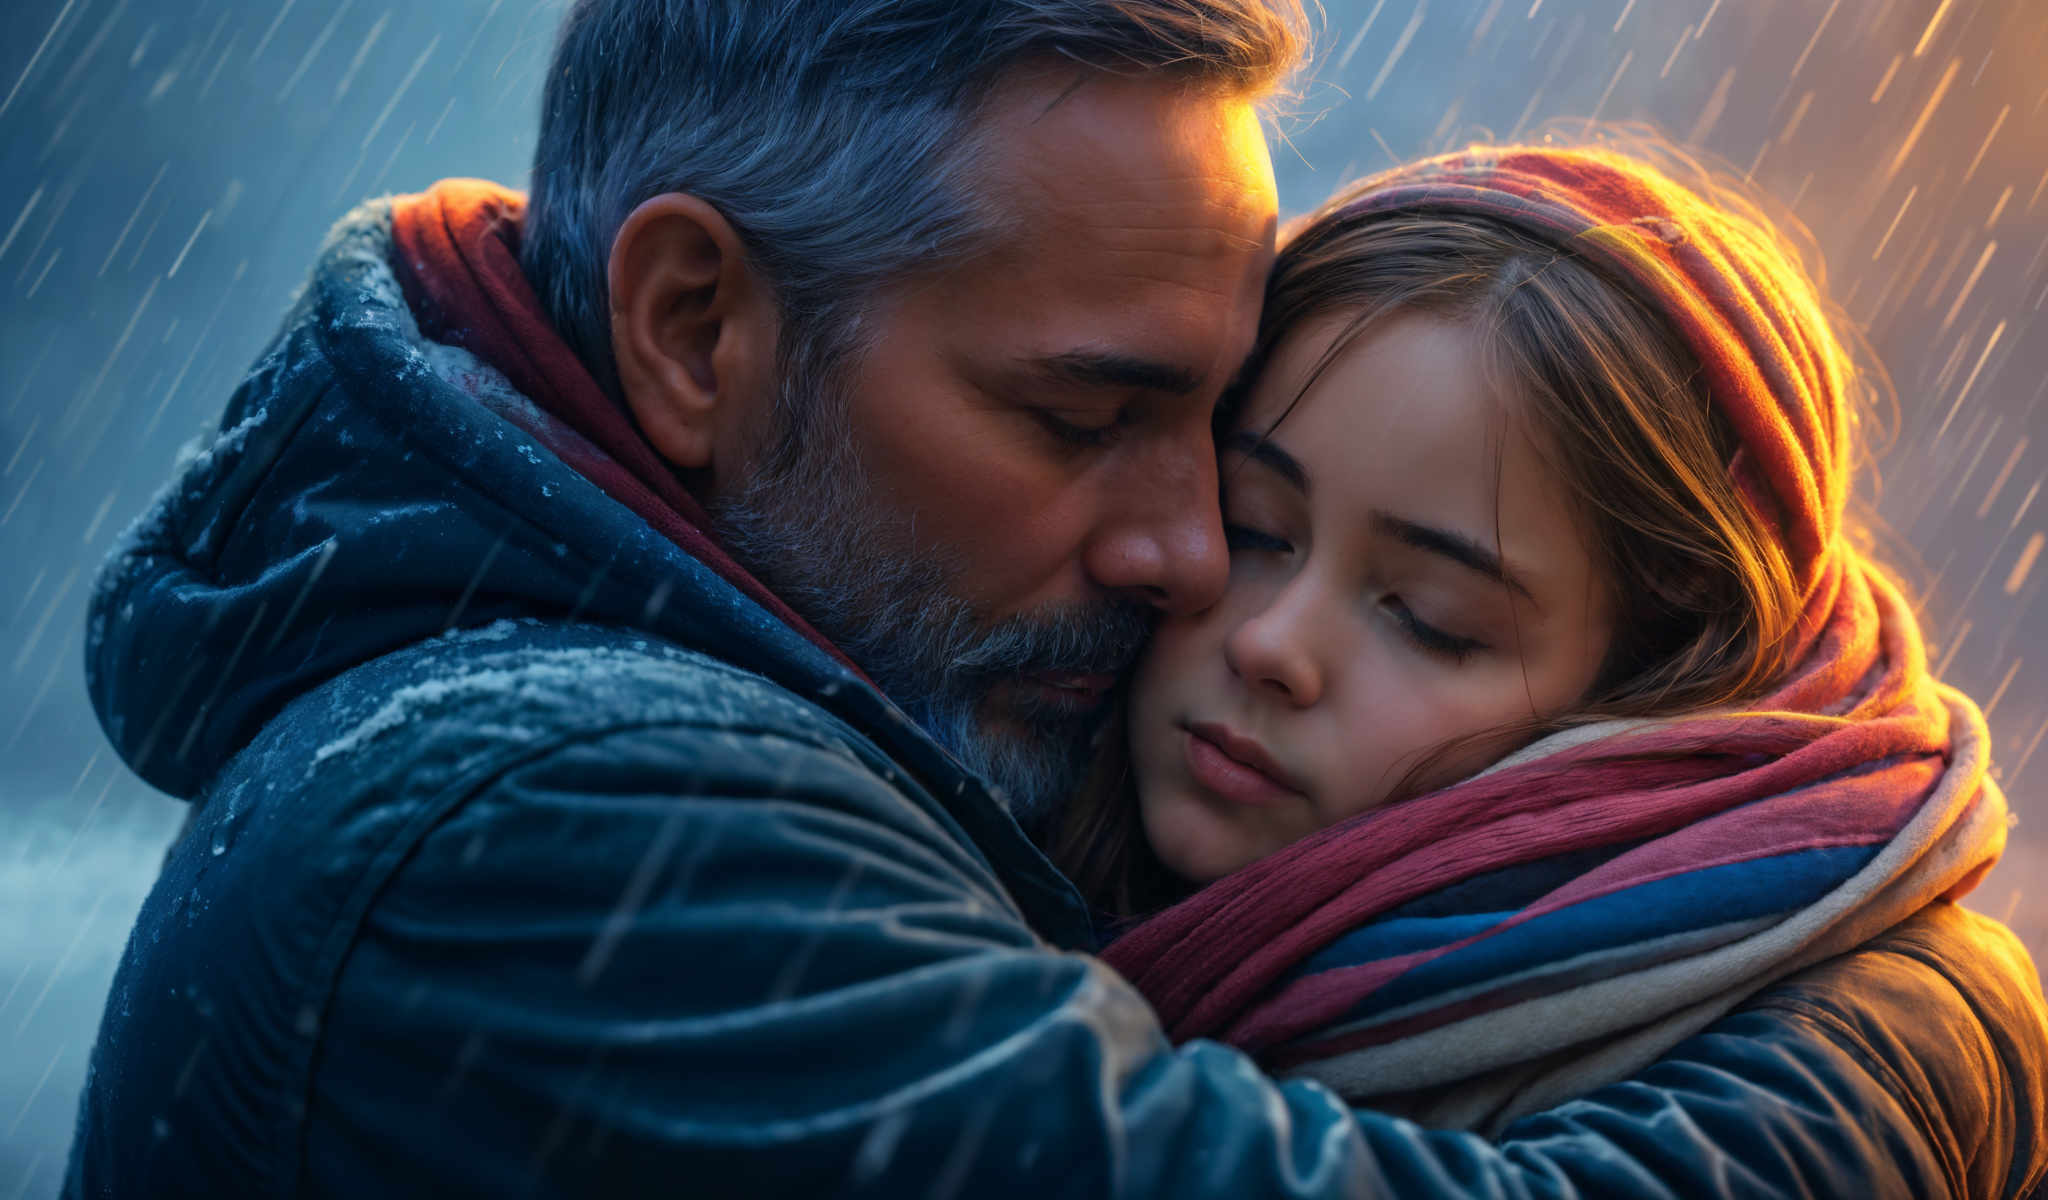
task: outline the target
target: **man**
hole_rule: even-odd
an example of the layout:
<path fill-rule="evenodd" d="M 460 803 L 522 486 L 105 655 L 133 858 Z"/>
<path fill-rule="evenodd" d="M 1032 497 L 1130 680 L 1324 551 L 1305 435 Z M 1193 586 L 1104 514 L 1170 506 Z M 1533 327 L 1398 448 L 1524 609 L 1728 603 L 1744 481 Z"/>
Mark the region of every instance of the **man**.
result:
<path fill-rule="evenodd" d="M 109 563 L 94 602 L 90 684 L 109 736 L 145 778 L 200 805 L 145 908 L 109 1001 L 67 1187 L 73 1195 L 1370 1195 L 1967 1191 L 2031 1188 L 2042 1161 L 1999 1098 L 2041 1080 L 2025 1048 L 1988 1048 L 1965 1003 L 2034 1004 L 2006 960 L 1941 965 L 1912 979 L 1981 1055 L 1900 1085 L 1881 1062 L 1940 1068 L 1942 1056 L 1872 1031 L 1821 1033 L 1826 977 L 1683 1048 L 1647 1078 L 1524 1124 L 1506 1148 L 1349 1110 L 1314 1084 L 1276 1084 L 1219 1046 L 1171 1050 L 1137 995 L 1092 959 L 1089 915 L 1026 837 L 1071 783 L 1106 696 L 1156 613 L 1209 604 L 1224 582 L 1209 422 L 1253 331 L 1276 207 L 1255 105 L 1296 56 L 1298 10 L 1251 0 L 839 0 L 834 3 L 584 0 L 569 15 L 546 95 L 533 202 L 465 181 L 357 212 L 335 230 L 307 294 L 201 451 Z"/>

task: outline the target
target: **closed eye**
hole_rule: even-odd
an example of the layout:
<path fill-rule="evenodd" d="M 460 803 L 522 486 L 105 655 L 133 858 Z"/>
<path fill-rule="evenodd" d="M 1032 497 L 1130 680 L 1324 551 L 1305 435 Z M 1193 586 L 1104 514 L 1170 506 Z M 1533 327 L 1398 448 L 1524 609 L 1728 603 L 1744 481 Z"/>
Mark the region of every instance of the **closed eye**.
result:
<path fill-rule="evenodd" d="M 1398 597 L 1390 596 L 1381 601 L 1382 606 L 1400 627 L 1406 636 L 1426 653 L 1461 663 L 1472 653 L 1486 649 L 1485 643 L 1445 631 L 1422 620 Z"/>
<path fill-rule="evenodd" d="M 1034 415 L 1041 425 L 1061 441 L 1076 447 L 1093 448 L 1105 446 L 1113 442 L 1128 422 L 1124 413 L 1120 411 L 1110 423 L 1100 426 L 1087 426 L 1068 421 L 1045 409 L 1033 409 Z"/>
<path fill-rule="evenodd" d="M 1278 553 L 1290 553 L 1294 548 L 1291 543 L 1279 537 L 1246 526 L 1224 523 L 1223 528 L 1227 547 L 1234 550 L 1248 550 Z"/>

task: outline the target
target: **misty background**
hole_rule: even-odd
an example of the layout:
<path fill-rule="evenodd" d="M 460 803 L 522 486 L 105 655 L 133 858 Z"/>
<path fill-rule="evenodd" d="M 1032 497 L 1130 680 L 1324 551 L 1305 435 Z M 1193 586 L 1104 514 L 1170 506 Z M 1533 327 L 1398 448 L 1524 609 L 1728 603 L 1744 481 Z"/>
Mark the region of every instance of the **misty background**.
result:
<path fill-rule="evenodd" d="M 99 1012 L 124 939 L 184 807 L 141 783 L 105 748 L 82 685 L 83 612 L 97 563 L 166 478 L 178 447 L 210 426 L 243 370 L 274 331 L 330 222 L 363 198 L 467 174 L 524 186 L 544 69 L 564 1 L 446 0 L 8 0 L 0 49 L 0 1199 L 56 1193 Z M 1351 177 L 1471 140 L 1573 130 L 1562 118 L 1645 121 L 1716 156 L 1797 212 L 1825 257 L 1828 286 L 1889 369 L 1899 404 L 1879 420 L 1881 490 L 1861 480 L 1887 530 L 1880 543 L 1921 600 L 1933 662 L 1988 710 L 1998 773 L 2019 817 L 2004 861 L 1969 902 L 2015 927 L 2039 961 L 2048 956 L 2048 761 L 2034 762 L 2048 728 L 2048 618 L 2041 601 L 2048 459 L 2041 403 L 2048 386 L 2048 77 L 2048 5 L 2022 0 L 1327 0 L 1315 68 L 1276 127 L 1273 149 L 1284 211 L 1301 213 Z"/>

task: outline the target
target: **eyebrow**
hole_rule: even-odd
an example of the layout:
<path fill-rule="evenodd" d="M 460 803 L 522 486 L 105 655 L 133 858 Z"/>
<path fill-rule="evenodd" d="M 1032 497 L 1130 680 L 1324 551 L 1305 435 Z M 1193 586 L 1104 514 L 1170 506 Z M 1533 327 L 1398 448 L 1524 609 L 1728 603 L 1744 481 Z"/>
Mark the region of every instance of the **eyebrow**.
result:
<path fill-rule="evenodd" d="M 1202 374 L 1185 366 L 1113 352 L 1074 350 L 1034 359 L 1030 365 L 1036 373 L 1057 381 L 1086 388 L 1146 391 L 1178 396 L 1196 393 L 1202 385 Z"/>
<path fill-rule="evenodd" d="M 1533 603 L 1536 599 L 1524 583 L 1507 570 L 1500 556 L 1479 542 L 1454 531 L 1427 525 L 1375 509 L 1370 518 L 1374 530 L 1424 552 L 1437 554 L 1512 589 Z M 1312 484 L 1304 464 L 1269 439 L 1251 430 L 1239 429 L 1226 436 L 1223 448 L 1239 452 L 1267 467 L 1307 498 Z"/>
<path fill-rule="evenodd" d="M 1239 429 L 1226 436 L 1223 448 L 1236 451 L 1265 466 L 1291 485 L 1305 497 L 1310 494 L 1311 484 L 1307 470 L 1300 461 L 1266 437 L 1247 429 Z"/>
<path fill-rule="evenodd" d="M 1485 546 L 1459 533 L 1414 522 L 1376 509 L 1371 518 L 1375 530 L 1415 548 L 1448 558 L 1514 590 L 1534 604 L 1534 597 L 1526 586 L 1507 570 L 1500 556 Z"/>

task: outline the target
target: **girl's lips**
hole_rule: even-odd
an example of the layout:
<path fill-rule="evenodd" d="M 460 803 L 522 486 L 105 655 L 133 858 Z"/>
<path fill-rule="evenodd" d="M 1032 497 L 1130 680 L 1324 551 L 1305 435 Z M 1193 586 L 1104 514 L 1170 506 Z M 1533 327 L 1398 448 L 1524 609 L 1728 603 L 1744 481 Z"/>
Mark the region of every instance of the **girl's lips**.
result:
<path fill-rule="evenodd" d="M 1193 779 L 1200 786 L 1228 800 L 1249 806 L 1267 807 L 1302 798 L 1302 793 L 1282 783 L 1263 771 L 1226 753 L 1215 741 L 1190 730 L 1185 735 L 1184 756 Z"/>

